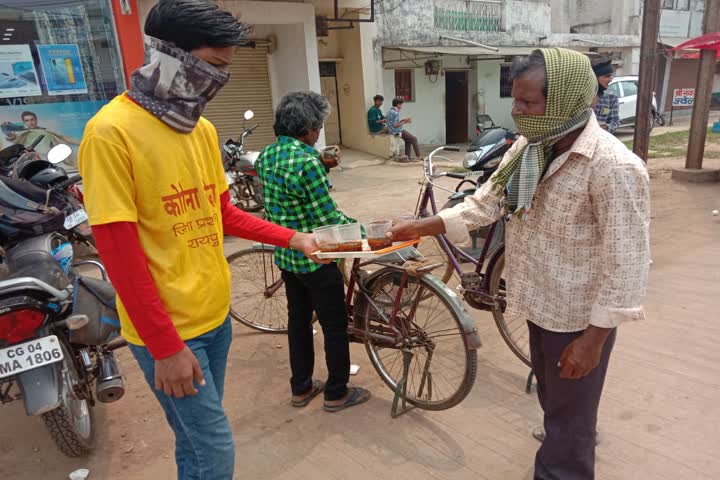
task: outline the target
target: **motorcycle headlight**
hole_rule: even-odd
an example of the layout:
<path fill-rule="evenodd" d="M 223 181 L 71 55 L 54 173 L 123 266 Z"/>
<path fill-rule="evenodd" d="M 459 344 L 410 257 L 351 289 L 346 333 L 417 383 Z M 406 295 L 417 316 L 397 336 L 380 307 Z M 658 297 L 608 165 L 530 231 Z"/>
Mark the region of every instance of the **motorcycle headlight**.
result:
<path fill-rule="evenodd" d="M 497 167 L 502 160 L 503 156 L 501 155 L 487 162 L 483 167 L 487 169 L 488 168 L 493 168 Z"/>
<path fill-rule="evenodd" d="M 469 169 L 471 168 L 476 164 L 479 157 L 476 152 L 470 152 L 466 153 L 464 158 L 463 165 L 465 168 Z"/>

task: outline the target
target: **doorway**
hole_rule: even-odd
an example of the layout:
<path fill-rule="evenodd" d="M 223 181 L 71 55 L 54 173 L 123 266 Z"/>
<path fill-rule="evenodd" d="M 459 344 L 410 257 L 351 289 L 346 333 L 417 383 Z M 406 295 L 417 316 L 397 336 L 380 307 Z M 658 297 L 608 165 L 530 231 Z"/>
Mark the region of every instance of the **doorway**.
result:
<path fill-rule="evenodd" d="M 330 114 L 326 120 L 324 125 L 326 145 L 341 145 L 342 141 L 341 137 L 340 116 L 337 89 L 336 63 L 332 62 L 320 62 L 320 70 L 321 92 L 330 104 L 331 110 Z"/>
<path fill-rule="evenodd" d="M 468 97 L 469 99 L 468 84 L 468 71 L 445 71 L 445 101 L 446 123 L 446 142 L 450 144 L 457 143 L 464 143 L 468 141 Z"/>

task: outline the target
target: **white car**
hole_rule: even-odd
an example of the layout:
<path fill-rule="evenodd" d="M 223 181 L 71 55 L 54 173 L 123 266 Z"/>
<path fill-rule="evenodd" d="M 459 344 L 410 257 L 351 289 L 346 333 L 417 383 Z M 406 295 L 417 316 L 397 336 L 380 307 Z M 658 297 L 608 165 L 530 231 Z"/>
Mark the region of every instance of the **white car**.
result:
<path fill-rule="evenodd" d="M 628 76 L 621 76 L 613 78 L 609 85 L 608 90 L 619 98 L 619 118 L 621 127 L 632 127 L 635 123 L 636 110 L 638 87 L 638 76 L 634 75 Z M 657 103 L 655 94 L 653 91 L 652 108 L 652 115 L 656 118 L 657 107 Z M 651 122 L 652 127 L 655 122 Z"/>

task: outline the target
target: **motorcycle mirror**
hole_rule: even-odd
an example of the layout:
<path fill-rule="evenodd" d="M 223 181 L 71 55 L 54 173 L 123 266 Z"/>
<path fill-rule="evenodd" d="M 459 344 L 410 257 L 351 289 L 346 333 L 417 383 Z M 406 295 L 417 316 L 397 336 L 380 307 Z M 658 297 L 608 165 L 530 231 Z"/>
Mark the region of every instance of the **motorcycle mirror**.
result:
<path fill-rule="evenodd" d="M 60 163 L 67 159 L 72 153 L 72 149 L 67 145 L 63 144 L 59 144 L 54 147 L 48 151 L 47 158 L 50 163 L 55 164 Z"/>
<path fill-rule="evenodd" d="M 253 118 L 254 116 L 254 112 L 251 110 L 247 110 L 244 114 L 244 118 L 245 120 L 249 120 Z"/>

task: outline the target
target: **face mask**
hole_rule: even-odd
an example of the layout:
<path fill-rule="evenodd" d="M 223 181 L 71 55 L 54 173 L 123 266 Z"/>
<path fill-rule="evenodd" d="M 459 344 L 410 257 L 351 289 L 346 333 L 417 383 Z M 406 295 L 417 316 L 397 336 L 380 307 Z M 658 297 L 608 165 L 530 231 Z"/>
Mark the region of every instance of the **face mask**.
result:
<path fill-rule="evenodd" d="M 598 97 L 602 97 L 606 90 L 607 90 L 602 84 L 598 83 Z"/>
<path fill-rule="evenodd" d="M 131 87 L 128 94 L 133 100 L 170 127 L 181 133 L 188 133 L 192 132 L 207 104 L 229 80 L 229 74 L 181 49 L 167 42 L 149 36 L 149 44 L 146 44 L 145 65 L 131 75 Z"/>

